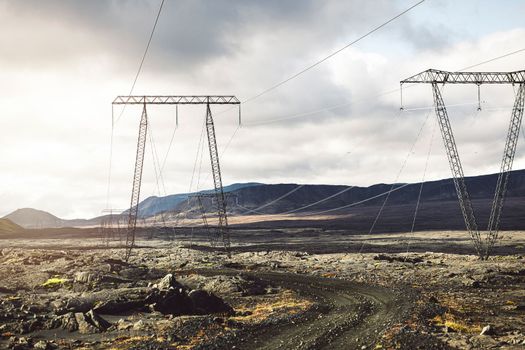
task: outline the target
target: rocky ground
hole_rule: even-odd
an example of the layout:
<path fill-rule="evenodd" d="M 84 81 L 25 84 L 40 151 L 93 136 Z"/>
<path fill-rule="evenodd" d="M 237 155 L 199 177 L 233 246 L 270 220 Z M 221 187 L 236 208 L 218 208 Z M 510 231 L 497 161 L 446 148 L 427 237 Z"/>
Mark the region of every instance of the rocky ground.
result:
<path fill-rule="evenodd" d="M 241 234 L 231 257 L 205 249 L 205 242 L 189 245 L 159 240 L 141 241 L 129 262 L 122 261 L 123 251 L 117 247 L 102 247 L 99 240 L 0 240 L 0 348 L 21 349 L 255 349 L 525 349 L 525 234 L 519 231 L 509 234 L 500 246 L 500 254 L 485 262 L 468 253 L 469 241 L 462 232 L 422 233 L 410 236 L 412 244 L 408 245 L 405 235 L 380 235 L 367 237 L 367 245 L 360 251 L 345 252 L 345 247 L 361 242 L 359 236 L 343 242 L 342 233 L 337 233 L 340 251 L 332 249 L 333 240 L 325 240 L 326 232 L 315 235 L 293 231 L 288 238 L 259 235 L 252 245 Z M 451 242 L 453 248 L 436 249 L 442 242 Z"/>

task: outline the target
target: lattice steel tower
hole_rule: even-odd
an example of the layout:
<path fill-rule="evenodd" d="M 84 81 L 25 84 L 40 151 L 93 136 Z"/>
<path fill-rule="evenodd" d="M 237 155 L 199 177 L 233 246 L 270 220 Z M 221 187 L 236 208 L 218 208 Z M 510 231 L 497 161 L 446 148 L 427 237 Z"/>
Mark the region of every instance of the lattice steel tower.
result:
<path fill-rule="evenodd" d="M 432 85 L 435 109 L 453 178 L 460 206 L 466 227 L 470 234 L 478 256 L 482 259 L 487 259 L 491 254 L 498 237 L 500 219 L 507 189 L 508 181 L 514 158 L 523 116 L 525 96 L 525 70 L 510 72 L 451 72 L 429 69 L 400 82 L 402 86 L 407 83 L 424 83 Z M 446 107 L 439 88 L 439 84 L 474 84 L 478 86 L 478 103 L 479 101 L 479 87 L 483 84 L 510 84 L 519 86 L 515 99 L 505 145 L 499 174 L 497 182 L 485 239 L 482 239 L 464 178 L 463 170 Z"/>
<path fill-rule="evenodd" d="M 222 240 L 224 248 L 228 255 L 230 254 L 230 238 L 229 233 L 226 203 L 222 183 L 222 179 L 217 146 L 215 128 L 210 106 L 213 105 L 239 105 L 239 125 L 241 120 L 240 101 L 234 96 L 221 96 L 119 96 L 113 101 L 112 105 L 143 105 L 143 110 L 139 128 L 135 166 L 133 181 L 126 239 L 126 246 L 125 259 L 128 261 L 135 243 L 137 220 L 139 210 L 140 192 L 147 131 L 148 126 L 147 105 L 206 105 L 206 126 L 211 165 L 214 184 L 214 195 L 216 199 L 218 218 L 217 234 Z"/>

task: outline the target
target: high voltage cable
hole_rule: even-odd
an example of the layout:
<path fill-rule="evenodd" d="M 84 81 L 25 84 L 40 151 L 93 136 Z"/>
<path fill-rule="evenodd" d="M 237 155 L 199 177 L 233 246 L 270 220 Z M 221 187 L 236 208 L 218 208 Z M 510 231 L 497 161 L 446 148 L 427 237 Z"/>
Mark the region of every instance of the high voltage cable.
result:
<path fill-rule="evenodd" d="M 157 25 L 165 0 L 161 0 L 161 2 L 150 34 L 145 50 L 141 60 L 136 74 L 131 87 L 130 91 L 128 95 L 132 95 L 140 74 L 151 43 L 156 29 Z M 126 105 L 124 105 L 122 110 L 119 116 L 116 121 L 117 122 L 119 121 L 123 114 L 126 108 Z"/>
<path fill-rule="evenodd" d="M 340 104 L 325 107 L 311 111 L 303 112 L 264 121 L 257 121 L 250 123 L 243 123 L 244 126 L 255 126 L 263 124 L 267 124 L 289 119 L 294 119 L 317 114 L 322 112 L 347 106 L 352 105 L 359 103 L 377 99 L 379 97 L 395 93 L 400 91 L 400 87 L 382 92 L 369 98 L 365 98 Z M 459 72 L 472 68 L 476 67 L 504 58 L 520 53 L 525 51 L 525 48 L 522 48 L 484 61 L 457 70 Z M 409 85 L 403 89 L 410 88 L 415 85 Z"/>
<path fill-rule="evenodd" d="M 431 138 L 427 155 L 424 169 L 422 179 L 420 186 L 417 200 L 414 212 L 414 214 L 411 226 L 410 234 L 411 236 L 413 234 L 415 227 L 418 212 L 419 212 L 420 205 L 422 194 L 423 187 L 426 179 L 426 175 L 431 154 L 435 133 L 437 125 L 437 120 L 435 120 L 434 125 L 432 131 Z M 410 244 L 410 236 L 409 236 L 407 240 L 407 248 L 406 253 L 409 254 Z"/>
<path fill-rule="evenodd" d="M 313 203 L 285 212 L 282 214 L 288 214 L 302 210 L 316 205 L 326 201 L 337 196 L 342 194 L 354 188 L 354 186 L 350 186 L 338 192 L 323 199 L 317 201 Z"/>
<path fill-rule="evenodd" d="M 264 204 L 261 206 L 252 210 L 252 209 L 243 208 L 250 212 L 254 212 L 256 213 L 260 210 L 270 205 L 275 203 L 280 200 L 285 198 L 295 192 L 301 188 L 305 186 L 303 183 L 303 185 L 299 185 L 283 195 L 272 201 Z"/>
<path fill-rule="evenodd" d="M 517 53 L 525 51 L 525 47 L 521 49 L 517 50 L 491 59 L 484 61 L 480 63 L 476 64 L 463 68 L 457 71 L 463 71 L 472 68 L 488 63 L 513 55 Z"/>
<path fill-rule="evenodd" d="M 401 174 L 406 166 L 407 162 L 414 150 L 415 146 L 417 143 L 428 120 L 431 113 L 429 111 L 426 116 L 425 120 L 419 130 L 415 140 L 410 149 L 400 169 L 393 184 L 391 185 L 392 189 L 398 181 Z M 390 196 L 390 192 L 385 198 L 385 199 L 377 214 L 377 215 L 368 233 L 371 234 L 375 227 Z"/>
<path fill-rule="evenodd" d="M 401 174 L 405 168 L 409 158 L 413 154 L 415 146 L 417 143 L 428 120 L 431 113 L 430 114 L 430 110 L 427 114 L 425 119 L 419 130 L 417 135 L 408 153 L 407 154 L 394 182 L 391 186 L 390 190 L 386 196 L 372 224 L 367 235 L 371 235 L 374 230 L 377 223 L 389 199 L 391 193 Z M 366 241 L 364 239 L 359 250 L 359 254 L 361 254 L 363 250 Z"/>
<path fill-rule="evenodd" d="M 113 110 L 113 104 L 112 106 L 111 132 L 110 151 L 110 155 L 108 177 L 108 185 L 106 203 L 106 207 L 109 207 L 110 193 L 111 174 L 112 168 L 113 144 L 114 132 L 114 127 L 115 123 L 119 121 L 125 111 L 126 105 L 122 109 L 116 121 L 115 122 Z M 129 95 L 132 94 L 141 71 L 155 31 L 165 0 L 162 0 L 150 35 L 147 43 L 145 51 L 143 55 L 137 72 L 130 90 Z"/>
<path fill-rule="evenodd" d="M 161 14 L 164 3 L 165 0 L 162 0 L 156 17 L 155 20 L 152 30 L 147 43 L 145 51 L 143 55 L 136 75 L 129 93 L 128 95 L 131 95 L 133 91 L 137 81 L 140 74 L 146 57 L 153 37 L 155 32 L 160 15 Z"/>
<path fill-rule="evenodd" d="M 349 47 L 357 43 L 382 28 L 386 26 L 397 19 L 421 4 L 426 0 L 422 0 L 408 8 L 385 22 L 376 27 L 339 49 L 333 52 L 327 56 L 310 65 L 286 79 L 249 98 L 245 99 L 242 103 L 246 103 L 254 100 L 283 85 L 308 71 L 324 62 L 343 51 Z"/>
<path fill-rule="evenodd" d="M 274 215 L 283 215 L 287 214 L 307 208 L 323 202 L 352 189 L 355 186 L 351 186 L 339 192 L 324 198 L 320 200 L 313 203 L 311 203 L 300 208 L 294 209 L 286 212 L 278 213 L 274 213 Z M 237 204 L 237 206 L 244 210 L 258 214 L 266 214 L 264 213 L 258 212 L 259 209 L 266 206 L 266 204 L 261 207 L 253 209 L 250 209 Z M 297 189 L 292 189 L 291 191 L 283 196 L 272 201 L 271 203 L 274 203 L 279 200 L 286 197 L 288 195 L 295 191 Z M 397 117 L 401 112 L 399 109 L 396 114 Z M 355 149 L 357 145 L 354 145 L 353 149 Z M 339 209 L 341 208 L 337 208 L 335 209 Z M 353 203 L 351 206 L 354 205 Z M 331 208 L 330 210 L 327 211 L 331 211 Z M 386 191 L 385 194 L 387 193 Z M 365 200 L 366 201 L 369 199 Z"/>
<path fill-rule="evenodd" d="M 349 105 L 356 102 L 350 102 L 327 107 L 317 110 L 293 115 L 286 117 L 271 120 L 245 124 L 243 125 L 256 125 L 270 123 L 288 119 L 296 118 L 300 117 L 319 113 L 327 110 L 334 109 Z M 518 50 L 495 57 L 470 66 L 459 69 L 458 71 L 462 71 L 467 69 L 472 68 L 491 62 L 525 51 L 525 48 Z M 398 87 L 397 89 L 389 90 L 381 93 L 375 96 L 374 98 L 400 91 Z M 235 135 L 238 129 L 237 128 L 228 142 L 228 146 Z M 422 109 L 426 109 L 426 107 L 422 108 L 418 108 L 406 109 L 406 111 L 409 111 Z M 253 212 L 256 212 L 257 209 L 250 209 L 243 207 L 240 208 Z M 454 105 L 448 105 L 451 106 L 455 106 L 466 105 L 468 104 L 458 104 Z M 522 132 L 525 139 L 525 133 L 522 127 Z M 226 153 L 227 148 L 226 146 L 223 153 Z"/>

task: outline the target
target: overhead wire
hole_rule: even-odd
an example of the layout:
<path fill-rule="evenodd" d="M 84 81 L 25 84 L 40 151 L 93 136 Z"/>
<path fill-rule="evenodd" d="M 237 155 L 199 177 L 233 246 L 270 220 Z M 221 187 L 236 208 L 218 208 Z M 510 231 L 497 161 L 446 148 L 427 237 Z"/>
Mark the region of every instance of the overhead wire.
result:
<path fill-rule="evenodd" d="M 179 127 L 175 126 L 172 133 L 167 151 L 162 163 L 161 169 L 161 173 L 164 170 L 166 162 L 172 146 L 174 140 L 175 134 L 178 128 Z"/>
<path fill-rule="evenodd" d="M 354 45 L 397 19 L 423 3 L 426 0 L 421 0 L 385 22 L 375 27 L 351 42 L 342 47 L 317 61 L 289 77 L 280 82 L 275 84 L 259 93 L 253 96 L 242 101 L 243 104 L 254 100 L 281 86 L 303 74 L 315 67 L 328 60 L 343 51 L 349 47 Z"/>
<path fill-rule="evenodd" d="M 334 194 L 336 195 L 330 195 L 314 203 L 311 203 L 297 210 L 299 210 L 313 206 L 313 205 L 318 204 L 334 197 L 339 194 Z M 260 207 L 255 209 L 250 209 L 240 205 L 237 202 L 237 206 L 246 211 L 249 211 L 258 214 L 265 214 L 267 213 L 258 212 L 259 209 L 260 211 Z M 277 213 L 272 213 L 275 215 L 280 215 L 287 214 L 293 211 L 295 211 L 295 209 L 289 212 Z M 401 112 L 399 109 L 395 115 L 399 115 Z M 346 189 L 342 191 L 341 190 L 341 194 L 345 192 L 350 189 Z M 272 204 L 276 202 L 279 198 L 273 201 L 272 200 Z M 357 144 L 353 147 L 352 151 L 356 148 Z M 290 192 L 283 197 L 284 199 Z M 348 153 L 352 152 L 348 152 L 344 155 L 345 157 Z M 295 191 L 293 189 L 291 192 Z"/>
<path fill-rule="evenodd" d="M 113 106 L 112 104 L 111 125 L 110 146 L 109 162 L 108 171 L 107 182 L 106 203 L 106 209 L 110 209 L 110 195 L 111 197 L 110 191 L 111 187 L 112 167 L 113 152 L 114 134 L 114 111 Z"/>
<path fill-rule="evenodd" d="M 305 186 L 304 183 L 303 185 L 299 185 L 283 195 L 274 200 L 267 203 L 257 208 L 253 209 L 243 208 L 245 209 L 249 212 L 259 213 L 260 210 L 265 208 L 287 197 L 295 192 Z"/>
<path fill-rule="evenodd" d="M 478 66 L 495 61 L 500 59 L 503 58 L 525 51 L 525 48 L 524 48 L 508 53 L 492 58 L 476 64 L 469 66 L 463 68 L 457 71 L 462 71 L 477 67 Z"/>
<path fill-rule="evenodd" d="M 282 214 L 288 214 L 303 210 L 324 202 L 335 197 L 347 192 L 354 188 L 356 186 L 350 186 L 338 192 L 327 197 L 310 204 L 302 206 L 302 207 L 287 211 Z"/>
<path fill-rule="evenodd" d="M 339 207 L 308 213 L 303 216 L 317 216 L 321 214 L 326 214 L 326 213 L 338 211 L 356 206 L 373 200 L 397 191 L 402 189 L 410 185 L 410 183 L 405 183 L 407 184 L 396 184 L 400 186 L 393 188 L 391 186 L 391 189 L 387 191 L 381 193 L 367 198 L 362 200 L 345 205 Z M 395 183 L 394 186 L 396 185 Z"/>
<path fill-rule="evenodd" d="M 348 102 L 329 106 L 314 110 L 298 113 L 293 114 L 272 119 L 268 120 L 264 120 L 252 122 L 244 122 L 242 126 L 255 126 L 283 121 L 283 120 L 294 119 L 313 115 L 318 114 L 323 112 L 340 108 L 347 106 L 370 101 L 375 100 L 379 97 L 399 92 L 401 88 L 394 88 L 396 89 L 387 90 L 377 94 L 372 97 L 360 99 L 353 101 Z M 457 70 L 459 72 L 476 67 L 504 58 L 520 53 L 525 51 L 525 48 L 517 50 L 474 64 Z M 413 88 L 415 85 L 409 85 L 403 89 Z M 410 110 L 409 108 L 404 110 Z"/>
<path fill-rule="evenodd" d="M 197 163 L 198 161 L 201 148 L 201 144 L 203 141 L 204 132 L 206 123 L 205 119 L 202 125 L 201 133 L 199 138 L 199 142 L 197 148 L 197 152 L 196 154 L 191 178 L 188 193 L 191 193 L 193 187 L 193 183 L 195 174 L 197 167 Z"/>
<path fill-rule="evenodd" d="M 244 124 L 247 125 L 257 125 L 262 124 L 269 123 L 286 119 L 290 119 L 319 113 L 320 112 L 338 108 L 351 104 L 352 102 L 347 103 L 339 104 L 338 105 L 326 107 L 322 109 L 304 113 L 293 115 L 283 118 L 274 119 L 274 120 Z M 525 51 L 525 49 L 521 49 L 482 62 L 461 69 L 457 71 L 465 70 L 471 68 L 506 57 L 507 57 L 520 52 Z M 405 111 L 415 111 L 419 110 L 434 109 L 433 105 L 428 107 L 420 107 L 405 109 Z M 466 105 L 477 104 L 475 101 L 470 103 L 453 104 L 446 106 L 449 107 L 463 106 Z M 262 214 L 264 213 L 257 212 L 262 208 L 251 209 L 243 207 L 239 205 L 238 206 L 247 211 Z M 234 131 L 232 136 L 228 142 L 227 147 L 225 147 L 224 153 L 235 135 L 239 127 Z M 399 89 L 395 89 L 379 94 L 384 95 L 399 91 Z M 387 198 L 385 198 L 385 203 L 388 199 L 388 195 L 393 191 L 387 191 Z M 308 207 L 312 206 L 316 203 L 312 203 L 306 206 Z M 326 201 L 327 198 L 321 200 L 321 202 Z M 373 230 L 375 223 L 374 223 L 371 228 Z M 380 210 L 379 215 L 381 214 L 382 210 Z M 275 203 L 274 200 L 271 204 Z M 285 212 L 280 214 L 286 214 Z M 327 199 L 334 198 L 332 197 Z M 428 114 L 427 117 L 428 120 Z M 524 135 L 525 138 L 525 132 Z"/>
<path fill-rule="evenodd" d="M 245 125 L 256 125 L 269 123 L 282 120 L 289 119 L 315 114 L 321 112 L 346 106 L 353 102 L 349 102 L 333 106 L 326 107 L 319 110 L 297 114 L 282 118 L 266 121 L 244 124 Z M 470 66 L 463 68 L 457 71 L 461 71 L 472 68 L 503 58 L 516 54 L 525 50 L 525 48 L 518 50 L 502 55 L 498 56 Z M 428 107 L 419 107 L 407 109 L 404 109 L 405 111 L 430 110 L 434 108 L 432 105 Z M 447 105 L 447 109 L 449 107 L 463 106 L 466 105 L 477 104 L 477 102 L 470 103 L 463 103 L 459 104 Z M 398 89 L 387 91 L 379 95 L 389 94 L 400 90 L 399 87 Z M 525 138 L 525 133 L 522 127 L 522 133 Z M 250 211 L 254 212 L 258 209 L 253 209 Z M 373 223 L 372 230 L 375 225 Z M 388 195 L 386 199 L 388 201 Z M 246 208 L 243 207 L 243 209 L 248 209 Z M 428 120 L 428 114 L 427 117 Z"/>
<path fill-rule="evenodd" d="M 159 20 L 163 7 L 165 0 L 161 0 L 161 2 L 154 22 L 144 53 L 142 57 L 136 74 L 129 92 L 128 95 L 132 95 L 133 92 L 141 72 L 148 52 Z M 123 108 L 119 116 L 116 121 L 118 123 L 124 112 L 126 108 L 126 104 L 124 104 Z"/>
<path fill-rule="evenodd" d="M 414 232 L 417 216 L 419 211 L 422 194 L 424 184 L 426 179 L 426 175 L 431 154 L 434 140 L 435 133 L 437 126 L 437 120 L 435 120 L 432 132 L 427 155 L 424 169 L 420 186 L 417 199 L 412 222 L 409 236 L 407 240 L 406 247 L 407 247 L 406 252 L 408 255 L 411 243 L 410 239 Z"/>
<path fill-rule="evenodd" d="M 367 32 L 340 48 L 326 56 L 307 66 L 296 73 L 285 79 L 279 82 L 252 96 L 241 101 L 242 104 L 245 104 L 254 100 L 276 89 L 294 79 L 314 68 L 333 57 L 340 53 L 346 49 L 352 46 L 401 17 L 424 2 L 426 0 L 420 0 L 420 1 L 411 6 L 388 20 L 373 28 Z M 220 112 L 219 111 L 219 115 L 232 109 L 233 107 Z"/>
<path fill-rule="evenodd" d="M 110 140 L 110 150 L 108 178 L 108 183 L 106 203 L 106 207 L 108 210 L 110 199 L 110 191 L 112 171 L 113 146 L 114 136 L 114 129 L 115 123 L 119 121 L 125 111 L 126 105 L 124 105 L 116 121 L 114 117 L 114 107 L 112 103 L 111 133 Z M 156 16 L 154 24 L 147 43 L 146 48 L 143 55 L 138 69 L 132 84 L 129 94 L 130 95 L 132 94 L 141 71 L 146 57 L 153 37 L 156 29 L 157 25 L 165 0 L 161 0 L 160 6 Z"/>
<path fill-rule="evenodd" d="M 402 165 L 398 172 L 394 181 L 391 186 L 391 191 L 398 181 L 401 174 L 406 166 L 408 160 L 413 153 L 415 147 L 430 116 L 431 112 L 429 111 L 426 116 L 424 121 L 421 126 L 414 141 L 411 146 L 409 151 L 406 156 Z M 392 192 L 390 191 L 386 196 L 369 230 L 368 235 L 372 234 L 379 219 L 385 207 Z M 359 254 L 361 254 L 365 244 L 365 240 L 363 240 L 362 244 L 359 250 Z"/>

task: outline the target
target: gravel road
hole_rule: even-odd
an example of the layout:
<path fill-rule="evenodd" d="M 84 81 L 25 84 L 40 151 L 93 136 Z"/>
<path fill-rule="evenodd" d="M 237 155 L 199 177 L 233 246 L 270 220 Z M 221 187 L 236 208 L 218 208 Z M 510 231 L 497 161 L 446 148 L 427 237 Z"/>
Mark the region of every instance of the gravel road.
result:
<path fill-rule="evenodd" d="M 254 272 L 253 275 L 272 284 L 296 291 L 301 295 L 314 301 L 316 306 L 311 310 L 301 317 L 286 324 L 281 323 L 263 327 L 232 340 L 225 344 L 227 348 L 250 349 L 373 349 L 384 331 L 402 318 L 410 308 L 411 298 L 406 294 L 403 298 L 396 292 L 382 287 L 359 284 L 342 280 L 295 274 L 271 272 Z M 230 270 L 204 270 L 198 272 L 205 275 L 226 274 L 238 273 Z"/>

